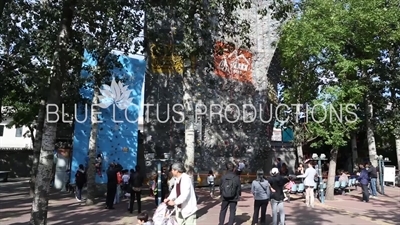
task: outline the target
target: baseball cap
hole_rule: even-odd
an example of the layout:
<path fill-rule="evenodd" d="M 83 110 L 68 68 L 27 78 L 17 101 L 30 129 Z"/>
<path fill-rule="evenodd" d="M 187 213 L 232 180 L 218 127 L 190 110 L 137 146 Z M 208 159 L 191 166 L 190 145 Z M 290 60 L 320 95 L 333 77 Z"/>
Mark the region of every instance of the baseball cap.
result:
<path fill-rule="evenodd" d="M 279 172 L 278 167 L 277 169 L 276 167 L 271 170 L 271 175 L 273 175 L 273 176 L 278 174 Z"/>

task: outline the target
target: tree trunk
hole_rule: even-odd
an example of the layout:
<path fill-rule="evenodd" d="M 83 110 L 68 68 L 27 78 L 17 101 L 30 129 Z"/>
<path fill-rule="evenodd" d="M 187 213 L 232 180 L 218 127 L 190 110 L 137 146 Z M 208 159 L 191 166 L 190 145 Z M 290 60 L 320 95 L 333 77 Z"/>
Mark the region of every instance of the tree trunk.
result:
<path fill-rule="evenodd" d="M 92 205 L 94 204 L 94 200 L 96 196 L 96 186 L 95 182 L 96 174 L 95 161 L 97 152 L 96 149 L 97 144 L 98 126 L 98 122 L 99 106 L 95 106 L 99 104 L 99 87 L 95 86 L 97 87 L 94 87 L 94 92 L 92 101 L 91 124 L 91 129 L 89 143 L 89 151 L 88 155 L 89 157 L 89 161 L 87 173 L 87 193 L 86 204 L 88 205 Z"/>
<path fill-rule="evenodd" d="M 353 133 L 351 137 L 351 141 L 352 155 L 352 171 L 354 172 L 357 167 L 358 154 L 357 145 L 357 134 L 355 133 Z"/>
<path fill-rule="evenodd" d="M 395 143 L 396 150 L 397 160 L 397 165 L 398 167 L 396 168 L 400 169 L 400 136 L 396 136 Z"/>
<path fill-rule="evenodd" d="M 302 142 L 297 134 L 301 133 L 300 132 L 300 129 L 298 124 L 296 124 L 294 128 L 294 138 L 295 140 L 297 153 L 298 161 L 299 164 L 303 163 L 304 157 L 302 146 L 303 142 Z M 299 113 L 300 112 L 297 112 L 298 114 L 295 115 L 299 115 Z"/>
<path fill-rule="evenodd" d="M 376 156 L 377 156 L 375 139 L 374 134 L 373 125 L 371 120 L 373 113 L 370 112 L 370 102 L 368 98 L 369 97 L 366 97 L 365 102 L 366 105 L 365 106 L 366 124 L 367 134 L 368 150 L 369 154 L 369 159 L 373 166 L 375 167 L 379 166 L 377 164 Z"/>
<path fill-rule="evenodd" d="M 50 120 L 45 120 L 43 128 L 42 146 L 40 154 L 38 169 L 36 177 L 34 196 L 32 204 L 30 223 L 32 225 L 47 225 L 48 201 L 48 196 L 52 174 L 55 144 L 57 128 L 57 123 L 51 122 L 57 120 L 58 118 L 56 114 L 46 114 Z M 58 35 L 57 46 L 54 53 L 52 75 L 50 79 L 50 87 L 47 102 L 49 104 L 60 105 L 63 79 L 68 76 L 68 49 L 72 26 L 74 10 L 77 0 L 65 0 L 63 5 L 60 28 Z"/>
<path fill-rule="evenodd" d="M 33 156 L 31 168 L 30 190 L 30 196 L 32 197 L 34 196 L 35 182 L 39 162 L 40 152 L 42 146 L 43 126 L 44 126 L 45 114 L 46 107 L 45 106 L 45 100 L 41 100 L 38 114 L 36 130 L 35 139 L 33 145 Z"/>
<path fill-rule="evenodd" d="M 191 94 L 191 84 L 190 79 L 192 75 L 190 66 L 186 65 L 183 81 L 184 87 L 184 94 L 183 99 L 186 109 L 185 118 L 186 116 L 185 131 L 185 143 L 186 147 L 185 149 L 186 155 L 184 165 L 187 172 L 192 178 L 194 178 L 194 174 L 195 144 L 194 119 L 194 115 L 193 102 L 193 98 Z"/>
<path fill-rule="evenodd" d="M 337 162 L 338 150 L 337 148 L 333 148 L 330 153 L 331 153 L 329 165 L 328 179 L 327 184 L 326 196 L 326 200 L 334 200 L 334 187 L 336 172 L 336 166 Z"/>

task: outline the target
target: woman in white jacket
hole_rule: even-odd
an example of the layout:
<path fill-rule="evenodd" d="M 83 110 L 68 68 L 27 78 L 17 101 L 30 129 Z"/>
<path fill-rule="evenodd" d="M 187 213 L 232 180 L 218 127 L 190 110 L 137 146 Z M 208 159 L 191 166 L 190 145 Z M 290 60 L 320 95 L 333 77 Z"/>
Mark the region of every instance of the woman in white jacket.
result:
<path fill-rule="evenodd" d="M 311 160 L 304 162 L 306 163 L 308 167 L 302 175 L 298 175 L 297 178 L 304 178 L 304 184 L 306 192 L 306 196 L 305 194 L 306 199 L 306 203 L 307 207 L 311 207 L 314 208 L 314 189 L 316 186 L 315 177 L 317 176 L 317 172 L 313 167 Z"/>

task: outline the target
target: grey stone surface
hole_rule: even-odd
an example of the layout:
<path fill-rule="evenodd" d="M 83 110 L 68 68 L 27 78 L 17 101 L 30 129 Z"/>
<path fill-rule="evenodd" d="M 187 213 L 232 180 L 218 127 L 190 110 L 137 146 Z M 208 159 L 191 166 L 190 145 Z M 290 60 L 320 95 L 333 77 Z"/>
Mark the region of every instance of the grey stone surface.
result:
<path fill-rule="evenodd" d="M 197 115 L 196 128 L 196 153 L 195 164 L 198 170 L 224 170 L 224 163 L 236 159 L 245 159 L 251 172 L 260 168 L 270 169 L 276 153 L 271 146 L 270 142 L 272 131 L 273 120 L 269 123 L 264 123 L 259 119 L 262 113 L 264 120 L 268 120 L 271 112 L 265 112 L 265 108 L 276 101 L 277 85 L 280 73 L 277 51 L 274 45 L 278 40 L 277 30 L 279 23 L 268 16 L 264 18 L 257 14 L 259 7 L 268 7 L 268 1 L 254 1 L 251 9 L 238 11 L 241 18 L 249 20 L 251 25 L 250 39 L 253 44 L 250 50 L 253 55 L 252 68 L 253 84 L 243 83 L 234 80 L 221 78 L 210 71 L 204 70 L 205 65 L 197 64 L 197 73 L 193 74 L 188 81 L 190 94 L 196 104 L 204 104 L 208 107 L 206 115 Z M 185 156 L 184 132 L 185 128 L 184 124 L 174 122 L 172 116 L 179 120 L 179 116 L 172 113 L 172 105 L 182 103 L 184 92 L 182 75 L 166 70 L 161 74 L 153 73 L 150 69 L 146 75 L 145 102 L 160 106 L 145 109 L 145 158 L 147 167 L 151 169 L 155 168 L 154 158 L 164 158 L 165 152 L 171 156 L 171 161 L 183 161 Z M 243 123 L 243 111 L 231 110 L 226 105 L 233 104 L 240 106 L 247 104 L 255 105 L 257 109 L 257 118 L 253 123 Z M 222 122 L 218 121 L 218 116 L 210 117 L 210 109 L 212 104 L 220 104 L 224 106 Z M 284 151 L 278 151 L 282 159 L 291 159 L 294 153 L 292 148 Z M 168 27 L 172 27 L 171 19 L 162 22 L 164 28 L 163 32 L 168 32 Z M 147 32 L 162 29 L 156 27 L 162 23 L 149 25 Z M 226 120 L 234 120 L 237 115 L 241 119 L 237 122 L 231 123 Z M 241 46 L 240 41 L 226 40 L 235 42 L 236 46 Z M 291 165 L 294 166 L 293 160 L 289 160 Z M 153 61 L 149 60 L 149 69 Z M 274 97 L 268 93 L 275 93 Z M 260 111 L 260 104 L 264 112 Z"/>

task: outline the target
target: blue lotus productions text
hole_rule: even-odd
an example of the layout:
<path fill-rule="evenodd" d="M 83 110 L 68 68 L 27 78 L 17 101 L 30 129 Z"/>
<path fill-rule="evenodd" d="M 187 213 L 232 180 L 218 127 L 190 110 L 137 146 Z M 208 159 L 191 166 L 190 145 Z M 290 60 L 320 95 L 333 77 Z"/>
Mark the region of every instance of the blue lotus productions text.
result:
<path fill-rule="evenodd" d="M 321 104 L 308 107 L 304 107 L 304 104 L 280 104 L 276 105 L 272 104 L 258 104 L 260 105 L 246 104 L 241 105 L 233 104 L 212 104 L 208 105 L 202 104 L 195 104 L 190 107 L 186 107 L 182 104 L 144 104 L 144 110 L 145 114 L 143 119 L 145 123 L 155 120 L 160 123 L 166 123 L 172 121 L 175 123 L 184 123 L 186 118 L 192 115 L 196 123 L 201 118 L 202 120 L 206 119 L 211 123 L 216 122 L 221 123 L 225 121 L 229 123 L 236 123 L 238 122 L 251 123 L 258 121 L 264 123 L 278 122 L 282 124 L 287 123 L 292 117 L 292 120 L 301 120 L 305 122 L 312 122 L 321 123 L 325 122 L 336 123 L 353 123 L 358 121 L 358 117 L 356 113 L 357 107 L 355 104 L 342 104 L 335 107 L 329 104 Z M 76 105 L 74 109 L 74 118 L 69 118 L 65 112 L 65 106 L 61 104 L 61 111 L 57 105 L 47 105 L 46 120 L 50 123 L 56 123 L 61 120 L 64 123 L 71 123 L 72 119 L 78 123 L 85 123 L 88 119 L 95 123 L 103 123 L 100 109 L 94 112 L 93 107 L 85 105 L 84 109 L 79 111 Z M 129 110 L 121 110 L 112 105 L 112 115 L 104 119 L 111 120 L 116 123 L 137 123 L 140 117 L 133 118 Z M 121 111 L 124 111 L 125 120 L 116 120 L 118 114 L 121 118 Z M 89 116 L 94 114 L 98 116 Z M 184 112 L 188 112 L 186 116 Z M 76 117 L 80 114 L 82 116 Z"/>

